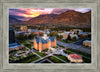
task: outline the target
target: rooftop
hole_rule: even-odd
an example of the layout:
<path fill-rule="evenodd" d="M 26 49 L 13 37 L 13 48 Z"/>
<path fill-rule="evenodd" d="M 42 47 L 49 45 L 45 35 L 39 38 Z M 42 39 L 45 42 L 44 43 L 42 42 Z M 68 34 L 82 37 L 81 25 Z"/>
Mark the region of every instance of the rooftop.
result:
<path fill-rule="evenodd" d="M 41 40 L 41 44 L 42 43 L 45 44 L 43 43 L 48 43 L 50 39 L 51 43 L 52 42 L 54 41 L 54 37 L 49 37 L 48 39 L 40 38 L 36 39 L 36 41 L 38 44 Z"/>

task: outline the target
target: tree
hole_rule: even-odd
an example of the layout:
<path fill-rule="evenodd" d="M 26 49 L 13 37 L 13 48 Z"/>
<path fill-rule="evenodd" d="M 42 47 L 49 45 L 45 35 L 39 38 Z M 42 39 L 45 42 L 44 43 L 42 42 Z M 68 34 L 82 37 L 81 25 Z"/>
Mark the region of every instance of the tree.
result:
<path fill-rule="evenodd" d="M 68 42 L 68 38 L 67 39 L 66 37 L 65 42 Z"/>
<path fill-rule="evenodd" d="M 62 39 L 63 37 L 64 36 L 60 35 L 59 38 Z"/>
<path fill-rule="evenodd" d="M 68 36 L 68 40 L 71 40 L 70 33 Z"/>
<path fill-rule="evenodd" d="M 74 37 L 73 36 L 72 41 L 76 41 L 76 37 Z"/>
<path fill-rule="evenodd" d="M 15 38 L 19 39 L 17 40 L 25 40 L 26 38 L 27 37 L 23 34 L 21 34 Z"/>
<path fill-rule="evenodd" d="M 34 36 L 32 32 L 28 37 L 29 39 L 33 39 L 35 35 Z"/>

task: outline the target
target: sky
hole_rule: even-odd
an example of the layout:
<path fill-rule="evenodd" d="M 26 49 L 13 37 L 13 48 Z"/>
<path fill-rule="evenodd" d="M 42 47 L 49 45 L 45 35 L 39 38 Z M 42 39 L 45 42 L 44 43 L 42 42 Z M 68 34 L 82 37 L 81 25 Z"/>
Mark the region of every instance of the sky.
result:
<path fill-rule="evenodd" d="M 61 9 L 47 8 L 32 8 L 28 9 L 24 8 L 26 9 L 9 9 L 9 15 L 11 15 L 17 19 L 20 20 L 24 21 L 28 20 L 32 18 L 34 18 L 40 15 L 47 14 L 59 14 L 69 10 L 73 10 L 83 13 L 85 13 L 91 10 L 92 9 L 83 9 L 85 8 L 81 9 Z"/>

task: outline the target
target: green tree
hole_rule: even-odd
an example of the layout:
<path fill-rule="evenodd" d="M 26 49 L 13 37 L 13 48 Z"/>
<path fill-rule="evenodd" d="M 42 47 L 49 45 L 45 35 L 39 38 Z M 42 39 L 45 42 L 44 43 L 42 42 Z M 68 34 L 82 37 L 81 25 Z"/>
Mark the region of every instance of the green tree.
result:
<path fill-rule="evenodd" d="M 34 36 L 32 32 L 28 37 L 28 39 L 33 39 L 35 35 Z"/>
<path fill-rule="evenodd" d="M 60 35 L 59 38 L 62 39 L 63 37 L 64 36 Z"/>
<path fill-rule="evenodd" d="M 73 36 L 72 41 L 76 41 L 76 37 L 74 37 Z"/>
<path fill-rule="evenodd" d="M 16 37 L 18 40 L 25 40 L 26 38 L 27 37 L 23 34 L 21 34 Z"/>

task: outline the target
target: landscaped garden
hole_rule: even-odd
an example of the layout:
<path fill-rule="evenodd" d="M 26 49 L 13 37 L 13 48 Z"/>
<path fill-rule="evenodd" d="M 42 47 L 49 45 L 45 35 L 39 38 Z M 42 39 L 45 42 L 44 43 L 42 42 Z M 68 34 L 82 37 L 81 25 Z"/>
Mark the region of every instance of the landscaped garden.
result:
<path fill-rule="evenodd" d="M 29 63 L 38 59 L 39 59 L 39 57 L 31 53 L 30 53 L 25 56 L 27 57 L 22 56 L 18 57 L 12 56 L 11 55 L 9 56 L 11 61 L 9 62 L 12 63 Z"/>

